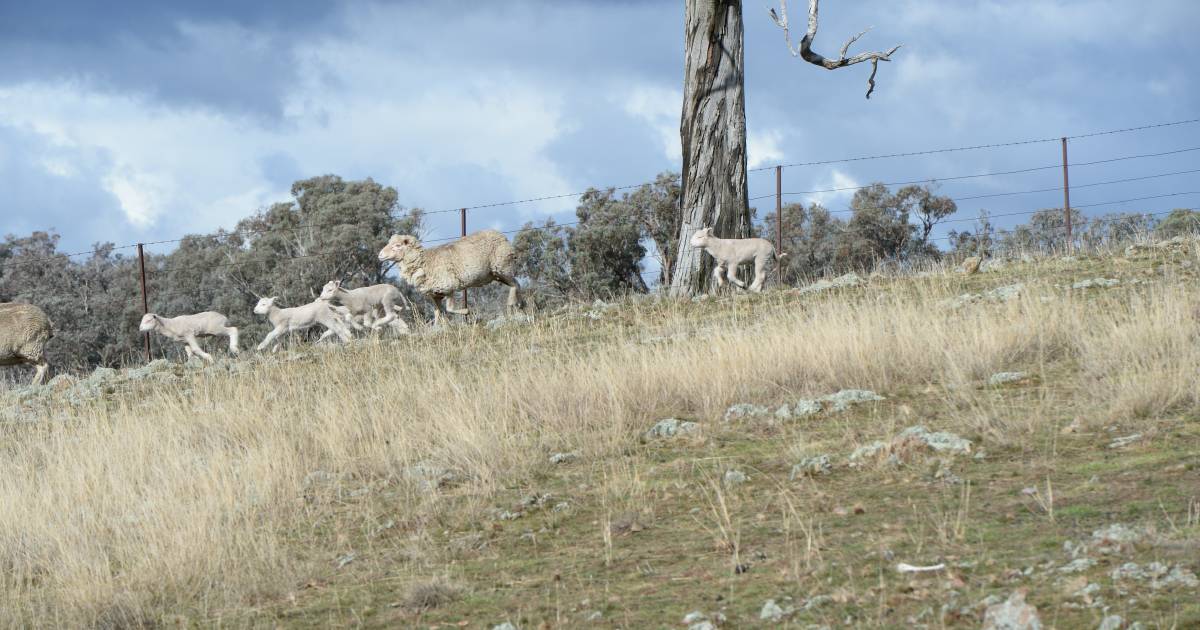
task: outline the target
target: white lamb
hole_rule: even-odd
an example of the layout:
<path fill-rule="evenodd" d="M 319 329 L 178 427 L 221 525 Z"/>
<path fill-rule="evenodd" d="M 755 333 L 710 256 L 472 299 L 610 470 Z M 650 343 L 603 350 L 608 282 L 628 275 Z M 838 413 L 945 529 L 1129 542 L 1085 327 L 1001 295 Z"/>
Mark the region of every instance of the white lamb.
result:
<path fill-rule="evenodd" d="M 451 243 L 428 249 L 423 248 L 414 235 L 393 235 L 378 256 L 381 261 L 392 261 L 396 263 L 400 277 L 433 301 L 435 308 L 435 326 L 447 312 L 464 315 L 469 313 L 467 308 L 457 309 L 444 305 L 444 300 L 456 292 L 466 288 L 483 286 L 495 281 L 510 287 L 507 303 L 510 310 L 520 302 L 519 286 L 516 280 L 516 253 L 506 237 L 496 230 L 484 230 L 469 235 Z"/>
<path fill-rule="evenodd" d="M 777 261 L 787 254 L 778 254 L 770 241 L 760 238 L 734 239 L 723 239 L 711 235 L 712 228 L 702 228 L 694 233 L 690 242 L 692 246 L 702 249 L 710 254 L 717 261 L 713 274 L 719 288 L 725 285 L 725 277 L 736 286 L 745 289 L 747 285 L 736 277 L 736 272 L 739 265 L 753 260 L 755 264 L 754 278 L 749 287 L 751 291 L 760 292 L 765 281 L 765 266 L 773 259 Z"/>
<path fill-rule="evenodd" d="M 238 342 L 239 332 L 236 327 L 229 326 L 227 317 L 221 313 L 209 311 L 191 315 L 186 315 L 170 318 L 151 313 L 144 315 L 138 329 L 143 332 L 156 331 L 165 337 L 183 343 L 187 357 L 198 356 L 206 361 L 213 362 L 213 357 L 204 351 L 197 343 L 198 337 L 214 337 L 221 336 L 228 337 L 230 352 L 235 355 L 239 352 Z"/>
<path fill-rule="evenodd" d="M 375 330 L 398 321 L 403 329 L 407 329 L 407 324 L 396 316 L 401 310 L 399 303 L 404 301 L 403 295 L 398 288 L 390 284 L 379 284 L 350 290 L 343 288 L 341 281 L 335 280 L 325 284 L 318 299 L 338 302 L 347 309 L 353 318 L 364 320 L 362 324 Z M 383 315 L 380 319 L 374 319 L 381 311 Z"/>
<path fill-rule="evenodd" d="M 275 305 L 276 297 L 261 298 L 254 308 L 256 314 L 265 315 L 274 327 L 257 347 L 260 352 L 275 343 L 281 335 L 310 328 L 320 324 L 338 336 L 341 341 L 346 342 L 350 340 L 350 332 L 340 315 L 326 301 L 318 300 L 302 306 L 281 309 Z"/>

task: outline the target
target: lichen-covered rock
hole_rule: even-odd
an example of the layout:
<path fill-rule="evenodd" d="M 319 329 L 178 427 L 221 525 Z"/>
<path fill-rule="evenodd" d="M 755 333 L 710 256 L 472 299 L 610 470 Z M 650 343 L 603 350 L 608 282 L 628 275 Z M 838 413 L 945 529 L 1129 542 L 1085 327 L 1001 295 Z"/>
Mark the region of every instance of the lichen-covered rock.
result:
<path fill-rule="evenodd" d="M 767 407 L 750 403 L 739 403 L 733 405 L 728 408 L 724 416 L 724 421 L 727 422 L 760 416 L 764 416 L 769 414 L 769 410 Z"/>
<path fill-rule="evenodd" d="M 875 441 L 857 448 L 850 454 L 848 459 L 852 463 L 860 463 L 866 460 L 877 458 L 888 450 L 888 446 L 885 442 L 879 441 Z"/>
<path fill-rule="evenodd" d="M 790 480 L 795 480 L 799 478 L 823 475 L 829 474 L 832 470 L 832 464 L 830 456 L 825 454 L 818 455 L 803 458 L 791 468 Z"/>
<path fill-rule="evenodd" d="M 885 398 L 870 390 L 866 390 L 848 389 L 850 390 L 842 390 L 836 393 L 821 398 L 820 402 L 826 404 L 831 411 L 838 412 L 844 411 L 853 405 L 884 400 Z"/>
<path fill-rule="evenodd" d="M 897 437 L 894 444 L 901 444 L 907 442 L 917 442 L 938 453 L 963 454 L 970 453 L 972 442 L 950 432 L 930 432 L 923 426 L 918 425 L 904 429 Z"/>
<path fill-rule="evenodd" d="M 646 439 L 654 439 L 694 433 L 698 430 L 699 425 L 694 422 L 681 420 L 676 418 L 667 418 L 659 421 L 648 430 L 644 435 Z"/>
<path fill-rule="evenodd" d="M 723 478 L 724 485 L 727 487 L 732 487 L 740 485 L 748 481 L 748 476 L 744 473 L 735 469 L 727 470 Z"/>
<path fill-rule="evenodd" d="M 863 280 L 857 273 L 851 272 L 830 280 L 823 279 L 807 286 L 794 290 L 795 293 L 801 294 L 805 294 L 824 291 L 831 289 L 840 288 L 857 287 L 864 284 Z"/>
<path fill-rule="evenodd" d="M 986 607 L 983 630 L 1041 630 L 1042 626 L 1036 607 L 1025 602 L 1025 593 L 1022 589 L 1015 592 L 1004 602 Z"/>
<path fill-rule="evenodd" d="M 991 375 L 987 381 L 989 386 L 997 386 L 1005 384 L 1017 382 L 1028 378 L 1028 374 L 1024 372 L 1001 372 Z"/>
<path fill-rule="evenodd" d="M 1110 279 L 1097 277 L 1076 282 L 1072 285 L 1072 289 L 1107 288 L 1117 286 L 1121 283 L 1119 279 Z"/>

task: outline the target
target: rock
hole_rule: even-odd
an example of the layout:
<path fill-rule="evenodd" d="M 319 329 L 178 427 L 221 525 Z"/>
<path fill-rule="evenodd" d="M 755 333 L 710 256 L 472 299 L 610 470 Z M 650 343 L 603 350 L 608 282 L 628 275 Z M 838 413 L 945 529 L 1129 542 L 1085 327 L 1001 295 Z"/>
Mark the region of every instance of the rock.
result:
<path fill-rule="evenodd" d="M 1019 297 L 1024 288 L 1024 283 L 1015 283 L 1017 284 L 1007 285 L 993 289 L 984 293 L 982 297 L 995 301 L 1006 302 Z"/>
<path fill-rule="evenodd" d="M 989 386 L 998 386 L 1023 380 L 1027 378 L 1028 374 L 1024 372 L 1001 372 L 991 375 L 987 381 Z"/>
<path fill-rule="evenodd" d="M 337 563 L 338 569 L 343 568 L 353 562 L 356 558 L 356 553 L 352 552 L 338 558 Z"/>
<path fill-rule="evenodd" d="M 727 470 L 723 478 L 724 485 L 727 487 L 734 487 L 742 484 L 748 481 L 748 476 L 744 473 L 735 469 Z"/>
<path fill-rule="evenodd" d="M 859 287 L 865 283 L 854 271 L 830 280 L 823 279 L 805 287 L 793 291 L 798 294 L 804 294 L 824 291 L 836 288 Z"/>
<path fill-rule="evenodd" d="M 1120 280 L 1116 279 L 1097 278 L 1093 278 L 1076 282 L 1072 285 L 1071 289 L 1110 288 L 1120 284 Z"/>
<path fill-rule="evenodd" d="M 1124 253 L 1127 258 L 1132 257 L 1139 253 L 1144 252 L 1149 250 L 1149 246 L 1142 244 L 1133 244 L 1125 247 Z"/>
<path fill-rule="evenodd" d="M 957 310 L 972 303 L 977 302 L 983 298 L 980 294 L 965 293 L 953 298 L 940 302 L 939 306 L 953 310 Z"/>
<path fill-rule="evenodd" d="M 793 607 L 784 608 L 778 605 L 774 599 L 769 599 L 764 604 L 760 612 L 759 618 L 764 621 L 779 622 L 794 612 Z"/>
<path fill-rule="evenodd" d="M 1200 578 L 1197 578 L 1196 574 L 1176 564 L 1165 578 L 1155 584 L 1154 588 L 1177 586 L 1193 589 L 1200 587 Z"/>
<path fill-rule="evenodd" d="M 659 421 L 648 430 L 644 435 L 646 439 L 654 439 L 695 433 L 699 428 L 699 426 L 696 422 L 686 421 L 675 418 L 668 418 Z"/>
<path fill-rule="evenodd" d="M 724 421 L 728 422 L 741 419 L 767 415 L 769 411 L 768 407 L 747 403 L 740 403 L 732 405 L 728 408 L 724 416 Z"/>
<path fill-rule="evenodd" d="M 570 452 L 562 452 L 551 455 L 549 459 L 550 463 L 555 464 L 565 464 L 577 460 L 580 456 L 579 451 L 574 451 Z"/>
<path fill-rule="evenodd" d="M 462 481 L 461 475 L 447 468 L 427 462 L 421 462 L 403 469 L 402 476 L 406 479 L 414 483 L 424 491 L 432 491 L 458 483 Z"/>
<path fill-rule="evenodd" d="M 1018 590 L 1011 595 L 1008 600 L 1002 603 L 988 606 L 985 612 L 983 630 L 1040 630 L 1042 626 L 1035 607 L 1025 602 L 1025 590 Z"/>
<path fill-rule="evenodd" d="M 517 626 L 510 622 L 506 621 L 505 622 L 492 626 L 492 630 L 519 630 Z"/>
<path fill-rule="evenodd" d="M 1124 619 L 1119 615 L 1111 615 L 1104 617 L 1097 629 L 1098 630 L 1120 630 L 1124 625 Z"/>
<path fill-rule="evenodd" d="M 886 399 L 872 391 L 850 389 L 852 390 L 842 390 L 834 394 L 828 395 L 820 399 L 821 402 L 828 403 L 831 407 L 832 411 L 839 412 L 844 411 L 851 406 L 867 402 L 872 402 Z"/>
<path fill-rule="evenodd" d="M 968 275 L 979 273 L 982 262 L 982 258 L 977 256 L 973 256 L 964 260 L 960 266 L 961 271 Z"/>
<path fill-rule="evenodd" d="M 995 272 L 1004 270 L 1007 266 L 1004 260 L 988 259 L 981 264 L 980 271 L 985 272 Z"/>
<path fill-rule="evenodd" d="M 142 367 L 128 370 L 126 373 L 127 378 L 134 380 L 140 380 L 152 375 L 172 371 L 172 366 L 166 359 L 157 359 Z"/>
<path fill-rule="evenodd" d="M 822 409 L 821 401 L 809 399 L 800 399 L 793 405 L 783 405 L 775 413 L 776 417 L 783 419 L 803 419 L 820 413 Z"/>
<path fill-rule="evenodd" d="M 820 455 L 802 458 L 791 470 L 790 479 L 795 480 L 802 477 L 824 475 L 829 474 L 832 470 L 831 459 L 829 455 L 822 454 Z"/>
<path fill-rule="evenodd" d="M 1087 545 L 1098 553 L 1106 555 L 1119 552 L 1141 539 L 1143 533 L 1120 523 L 1115 523 L 1106 527 L 1093 531 L 1091 539 Z"/>
<path fill-rule="evenodd" d="M 1087 570 L 1096 564 L 1096 560 L 1086 557 L 1081 557 L 1073 560 L 1069 563 L 1058 568 L 1057 571 L 1060 573 L 1073 573 L 1082 572 Z"/>
<path fill-rule="evenodd" d="M 1107 447 L 1111 449 L 1117 449 L 1126 447 L 1142 439 L 1143 435 L 1140 433 L 1114 439 Z"/>
<path fill-rule="evenodd" d="M 875 441 L 865 445 L 861 446 L 855 449 L 850 455 L 848 459 L 852 464 L 861 462 L 863 460 L 876 458 L 882 453 L 888 451 L 888 445 L 880 441 Z"/>
<path fill-rule="evenodd" d="M 923 445 L 938 453 L 965 454 L 970 452 L 972 442 L 952 433 L 944 432 L 930 432 L 924 427 L 919 425 L 907 428 L 900 433 L 893 444 L 900 444 L 914 441 Z"/>

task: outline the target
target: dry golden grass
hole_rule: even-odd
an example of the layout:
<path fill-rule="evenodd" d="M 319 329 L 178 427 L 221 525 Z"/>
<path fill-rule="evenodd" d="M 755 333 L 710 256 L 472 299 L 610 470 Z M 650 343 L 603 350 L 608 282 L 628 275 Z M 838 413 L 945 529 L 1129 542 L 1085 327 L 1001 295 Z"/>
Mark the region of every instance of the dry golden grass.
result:
<path fill-rule="evenodd" d="M 962 429 L 1010 444 L 1080 417 L 1091 423 L 1198 408 L 1196 290 L 1185 284 L 1067 294 L 1042 281 L 1038 266 L 993 282 L 1027 282 L 1021 299 L 949 310 L 940 302 L 962 291 L 962 278 L 880 279 L 871 288 L 803 298 L 783 293 L 699 303 L 642 301 L 623 304 L 599 321 L 561 316 L 498 331 L 464 327 L 390 343 L 365 342 L 309 355 L 310 360 L 259 364 L 240 376 L 201 375 L 188 388 L 164 387 L 67 412 L 69 416 L 0 428 L 0 615 L 8 625 L 125 626 L 155 625 L 172 613 L 237 622 L 245 611 L 286 596 L 338 556 L 337 532 L 330 531 L 337 493 L 363 488 L 393 493 L 405 521 L 395 525 L 416 535 L 445 514 L 442 494 L 422 490 L 405 471 L 419 462 L 456 471 L 479 506 L 499 488 L 517 486 L 545 465 L 548 453 L 578 449 L 595 461 L 626 452 L 658 417 L 679 416 L 713 422 L 735 401 L 780 401 L 853 387 L 891 393 L 943 387 Z M 1052 393 L 1019 408 L 999 406 L 982 392 L 987 375 L 1009 369 L 1031 370 L 1038 379 L 1062 379 Z M 618 461 L 594 471 L 611 486 L 611 518 L 638 507 L 639 470 Z M 821 534 L 797 507 L 784 505 L 789 537 L 797 550 L 796 571 L 819 560 Z M 932 526 L 945 539 L 961 538 L 971 528 L 967 494 L 937 508 Z M 735 548 L 738 535 L 718 482 L 702 520 Z M 305 483 L 314 470 L 341 476 L 329 488 Z M 378 515 L 365 508 L 349 521 L 370 529 Z"/>

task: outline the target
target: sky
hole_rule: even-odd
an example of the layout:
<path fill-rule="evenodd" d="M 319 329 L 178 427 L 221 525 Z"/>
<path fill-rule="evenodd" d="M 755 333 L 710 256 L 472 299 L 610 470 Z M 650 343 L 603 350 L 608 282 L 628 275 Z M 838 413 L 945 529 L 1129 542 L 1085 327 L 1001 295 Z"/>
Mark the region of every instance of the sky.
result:
<path fill-rule="evenodd" d="M 118 3 L 0 1 L 0 235 L 54 229 L 68 252 L 100 242 L 151 242 L 230 227 L 259 208 L 288 199 L 293 180 L 329 173 L 394 185 L 404 206 L 441 210 L 640 183 L 680 167 L 678 130 L 683 69 L 683 2 L 649 1 L 372 2 L 131 0 Z M 816 50 L 834 56 L 846 37 L 872 26 L 851 52 L 903 45 L 890 63 L 881 64 L 871 100 L 864 99 L 868 65 L 828 72 L 792 57 L 766 11 L 772 2 L 745 1 L 748 152 L 750 168 L 1072 135 L 1200 118 L 1200 86 L 1192 64 L 1200 55 L 1200 1 L 1177 0 L 824 0 Z M 1062 147 L 1052 143 L 786 168 L 782 182 L 788 201 L 819 202 L 843 212 L 853 191 L 806 192 L 884 182 L 937 179 L 1058 165 Z M 1088 215 L 1200 206 L 1200 184 L 1198 150 L 1072 168 L 1072 203 Z M 1200 123 L 1071 140 L 1070 160 L 1078 163 L 1200 147 Z M 958 198 L 1058 187 L 1062 172 L 1048 168 L 1021 174 L 943 181 L 939 192 Z M 550 216 L 570 222 L 575 202 L 571 198 L 472 210 L 469 227 L 509 229 Z M 938 230 L 969 228 L 981 207 L 997 215 L 1061 206 L 1061 191 L 960 200 L 960 213 Z M 427 239 L 457 235 L 457 214 L 431 216 Z M 774 173 L 766 169 L 750 173 L 751 198 L 774 193 Z M 752 201 L 760 218 L 775 207 L 770 198 Z M 995 220 L 1002 227 L 1024 219 L 1015 215 Z M 1106 203 L 1163 194 L 1160 199 Z"/>

